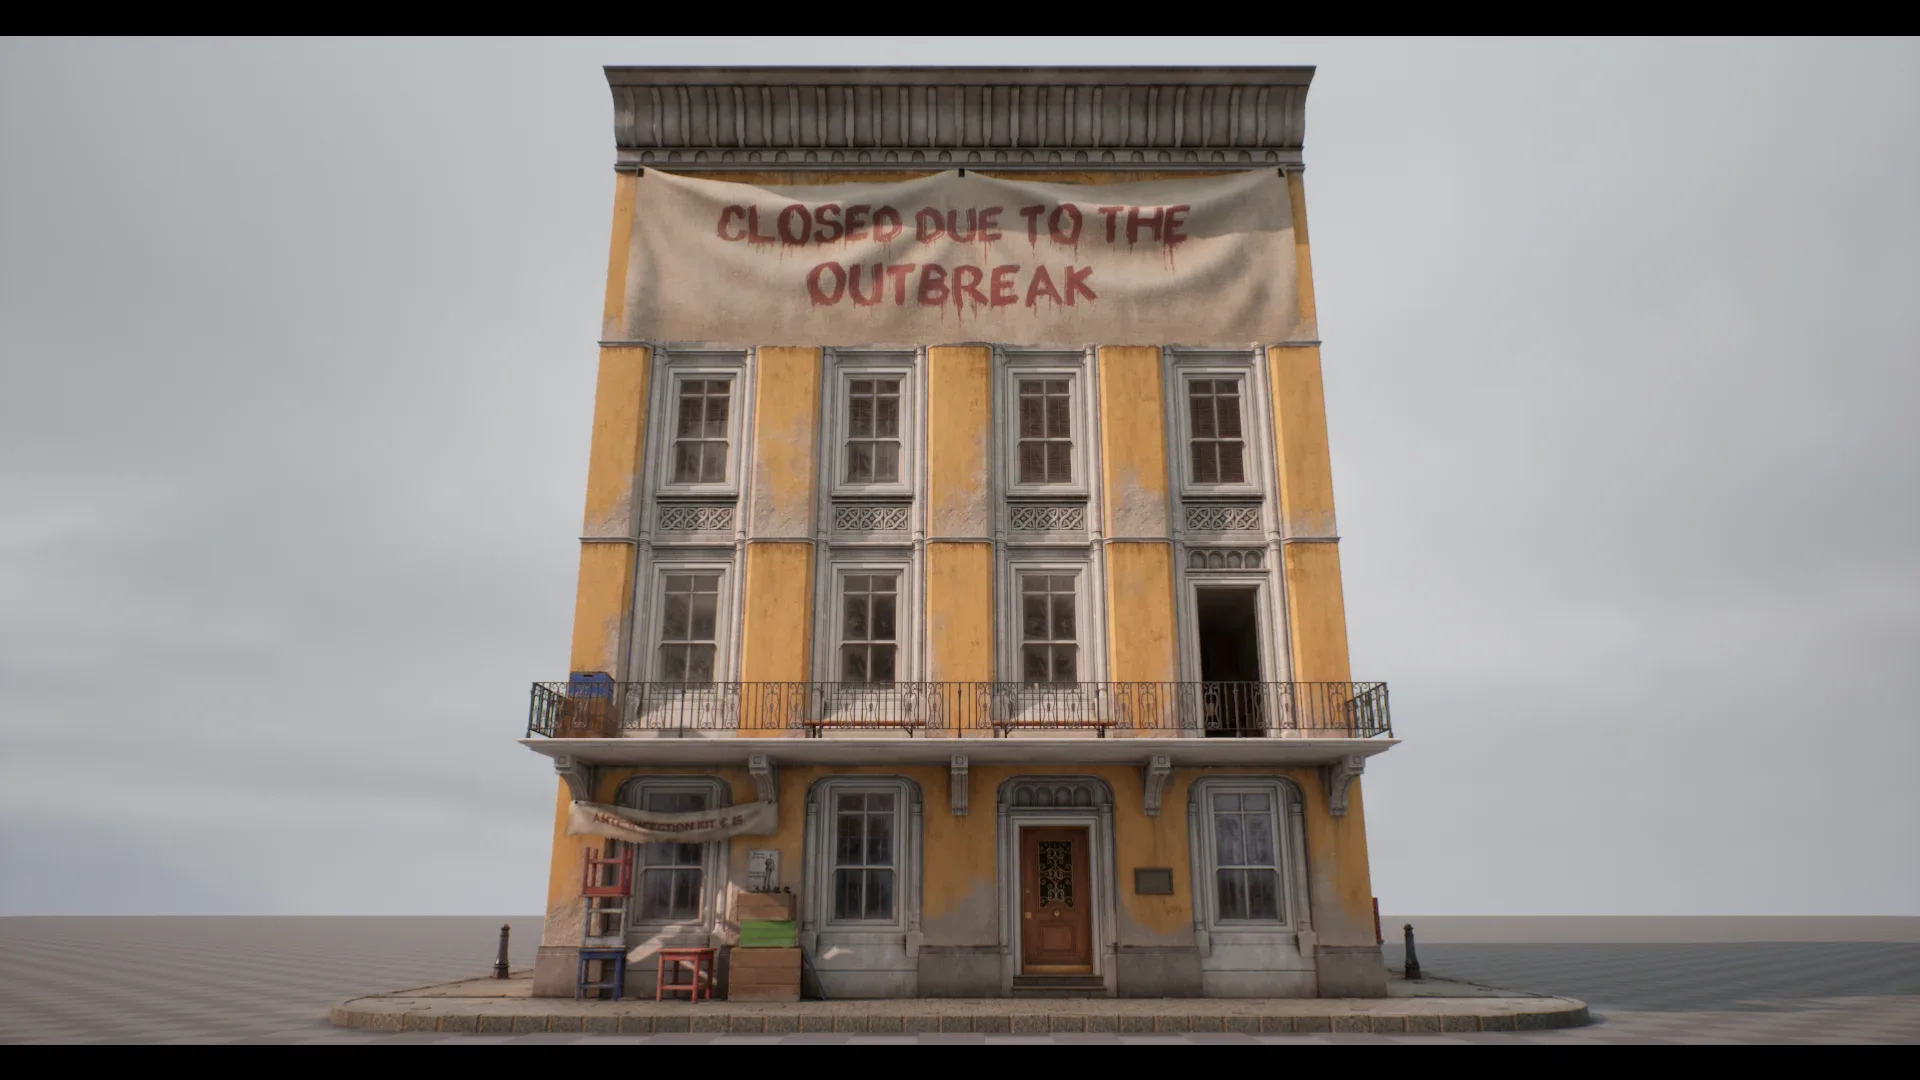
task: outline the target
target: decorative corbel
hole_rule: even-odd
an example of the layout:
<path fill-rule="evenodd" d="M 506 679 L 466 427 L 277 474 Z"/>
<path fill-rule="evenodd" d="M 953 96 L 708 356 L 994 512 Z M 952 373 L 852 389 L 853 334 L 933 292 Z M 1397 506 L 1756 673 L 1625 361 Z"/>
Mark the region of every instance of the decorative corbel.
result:
<path fill-rule="evenodd" d="M 563 754 L 553 758 L 555 771 L 567 784 L 574 801 L 589 802 L 593 800 L 595 783 L 594 767 L 575 755 Z"/>
<path fill-rule="evenodd" d="M 776 776 L 774 766 L 766 755 L 756 754 L 749 757 L 748 770 L 755 784 L 758 801 L 769 803 L 777 802 Z"/>
<path fill-rule="evenodd" d="M 1162 793 L 1171 775 L 1172 768 L 1169 755 L 1153 755 L 1145 767 L 1143 805 L 1146 816 L 1159 816 L 1162 804 Z"/>
<path fill-rule="evenodd" d="M 969 771 L 968 758 L 963 755 L 953 755 L 950 760 L 950 808 L 952 816 L 966 816 L 969 808 Z"/>
<path fill-rule="evenodd" d="M 1335 763 L 1324 767 L 1330 814 L 1335 817 L 1343 817 L 1347 809 L 1347 794 L 1350 783 L 1364 772 L 1365 756 L 1349 755 Z"/>

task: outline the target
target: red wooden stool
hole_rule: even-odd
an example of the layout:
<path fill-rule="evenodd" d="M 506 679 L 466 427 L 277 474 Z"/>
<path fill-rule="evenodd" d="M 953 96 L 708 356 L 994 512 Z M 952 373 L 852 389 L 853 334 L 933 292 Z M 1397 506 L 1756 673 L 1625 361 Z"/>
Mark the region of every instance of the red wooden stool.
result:
<path fill-rule="evenodd" d="M 688 992 L 690 1001 L 711 1000 L 715 978 L 714 971 L 716 951 L 713 947 L 659 949 L 656 985 L 656 1000 L 662 1000 L 667 992 Z M 678 982 L 681 964 L 692 964 L 692 982 Z M 675 981 L 667 980 L 670 969 Z"/>

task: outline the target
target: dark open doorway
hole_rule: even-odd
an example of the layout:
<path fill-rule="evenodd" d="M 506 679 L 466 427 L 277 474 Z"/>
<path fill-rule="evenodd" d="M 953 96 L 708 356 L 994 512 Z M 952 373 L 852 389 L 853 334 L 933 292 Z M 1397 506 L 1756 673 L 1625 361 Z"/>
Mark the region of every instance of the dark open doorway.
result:
<path fill-rule="evenodd" d="M 1196 608 L 1201 674 L 1200 705 L 1207 736 L 1260 735 L 1264 729 L 1265 699 L 1260 662 L 1256 587 L 1216 587 L 1198 589 Z"/>

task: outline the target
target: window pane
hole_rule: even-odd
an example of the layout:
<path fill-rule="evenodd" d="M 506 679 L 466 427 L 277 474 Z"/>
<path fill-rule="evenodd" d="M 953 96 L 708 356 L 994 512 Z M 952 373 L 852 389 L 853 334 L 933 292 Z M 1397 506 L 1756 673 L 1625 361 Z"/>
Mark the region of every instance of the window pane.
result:
<path fill-rule="evenodd" d="M 1049 622 L 1047 597 L 1043 594 L 1026 593 L 1022 596 L 1023 614 L 1023 640 L 1032 641 L 1046 641 Z"/>
<path fill-rule="evenodd" d="M 870 664 L 871 674 L 870 681 L 874 683 L 890 684 L 895 681 L 895 645 L 877 645 L 870 648 Z"/>
<path fill-rule="evenodd" d="M 1077 681 L 1077 647 L 1070 645 L 1057 645 L 1052 647 L 1053 673 L 1052 681 L 1058 683 L 1071 683 Z"/>
<path fill-rule="evenodd" d="M 867 802 L 866 807 L 869 812 L 877 812 L 884 811 L 890 813 L 894 810 L 894 795 L 889 792 L 869 793 L 866 797 Z"/>
<path fill-rule="evenodd" d="M 1216 859 L 1218 864 L 1224 866 L 1236 866 L 1245 864 L 1241 830 L 1241 817 L 1237 814 L 1217 813 L 1215 817 L 1216 837 Z"/>
<path fill-rule="evenodd" d="M 834 914 L 836 918 L 859 918 L 863 916 L 862 872 L 858 870 L 836 870 L 834 877 L 835 889 Z"/>
<path fill-rule="evenodd" d="M 850 442 L 847 447 L 847 481 L 852 482 L 870 482 L 873 478 L 873 465 L 872 444 L 867 442 Z"/>
<path fill-rule="evenodd" d="M 893 914 L 893 874 L 891 870 L 870 870 L 865 872 L 865 882 L 866 900 L 864 917 L 874 919 L 890 919 Z"/>
<path fill-rule="evenodd" d="M 1216 872 L 1218 919 L 1246 919 L 1245 872 L 1239 870 L 1223 869 Z"/>
<path fill-rule="evenodd" d="M 1023 441 L 1018 446 L 1020 482 L 1025 483 L 1041 483 L 1047 481 L 1045 444 L 1037 441 Z"/>
<path fill-rule="evenodd" d="M 836 847 L 836 865 L 859 865 L 864 845 L 863 827 L 864 815 L 857 813 L 843 813 L 838 816 Z"/>
<path fill-rule="evenodd" d="M 686 680 L 686 649 L 682 646 L 663 645 L 661 649 L 661 677 L 664 682 L 681 682 Z"/>
<path fill-rule="evenodd" d="M 897 438 L 899 433 L 899 400 L 897 396 L 883 396 L 876 400 L 874 410 L 874 432 L 877 437 L 890 438 Z"/>
<path fill-rule="evenodd" d="M 865 809 L 865 796 L 860 794 L 849 794 L 843 793 L 837 797 L 837 809 L 842 812 L 859 812 Z"/>
<path fill-rule="evenodd" d="M 1051 639 L 1057 641 L 1075 641 L 1075 600 L 1072 594 L 1052 596 L 1052 610 Z"/>
<path fill-rule="evenodd" d="M 1210 396 L 1200 392 L 1200 386 L 1205 384 L 1195 384 L 1190 402 L 1191 436 L 1197 439 L 1210 439 L 1216 437 L 1216 428 L 1214 416 L 1213 400 Z"/>
<path fill-rule="evenodd" d="M 875 480 L 889 482 L 897 481 L 899 477 L 899 445 L 895 442 L 881 442 L 875 444 L 873 450 L 874 461 L 873 470 Z"/>
<path fill-rule="evenodd" d="M 867 818 L 867 840 L 865 864 L 871 866 L 891 866 L 893 859 L 893 816 L 890 812 L 870 813 Z"/>
<path fill-rule="evenodd" d="M 1218 483 L 1218 469 L 1213 443 L 1196 441 L 1192 445 L 1191 451 L 1193 472 L 1193 478 L 1196 483 Z"/>
<path fill-rule="evenodd" d="M 893 593 L 877 592 L 872 596 L 872 630 L 870 640 L 879 641 L 895 641 L 895 613 L 896 597 Z"/>
<path fill-rule="evenodd" d="M 1218 447 L 1220 461 L 1219 478 L 1222 483 L 1239 483 L 1245 480 L 1242 458 L 1242 444 L 1237 442 L 1222 442 Z"/>
<path fill-rule="evenodd" d="M 676 431 L 677 435 L 683 437 L 698 437 L 701 431 L 704 411 L 702 398 L 694 388 L 703 384 L 697 383 L 689 383 L 683 385 L 683 392 L 679 402 L 679 410 Z"/>
<path fill-rule="evenodd" d="M 867 647 L 863 645 L 843 646 L 842 653 L 842 681 L 848 682 L 863 683 L 868 680 L 867 657 Z"/>
<path fill-rule="evenodd" d="M 691 596 L 691 623 L 690 638 L 699 641 L 711 641 L 715 638 L 717 593 L 696 593 Z"/>
<path fill-rule="evenodd" d="M 1047 482 L 1063 483 L 1071 481 L 1071 444 L 1067 442 L 1053 442 L 1047 444 Z"/>
<path fill-rule="evenodd" d="M 1050 396 L 1046 400 L 1047 435 L 1054 438 L 1067 438 L 1071 436 L 1070 414 L 1068 398 L 1063 395 Z"/>
<path fill-rule="evenodd" d="M 1263 812 L 1246 814 L 1243 820 L 1246 845 L 1245 864 L 1255 866 L 1276 866 L 1277 862 L 1270 814 Z"/>
<path fill-rule="evenodd" d="M 641 898 L 642 918 L 651 919 L 663 919 L 671 917 L 674 884 L 672 870 L 649 870 L 643 873 Z"/>
<path fill-rule="evenodd" d="M 1276 875 L 1272 870 L 1256 870 L 1245 871 L 1247 890 L 1247 917 L 1258 919 L 1279 919 L 1279 901 Z"/>
<path fill-rule="evenodd" d="M 726 444 L 722 442 L 709 442 L 704 445 L 701 481 L 713 483 L 724 482 L 726 478 Z"/>
<path fill-rule="evenodd" d="M 1045 383 L 1045 392 L 1050 395 L 1057 396 L 1067 395 L 1068 391 L 1068 382 L 1065 380 L 1050 380 Z"/>
<path fill-rule="evenodd" d="M 1248 811 L 1265 811 L 1270 809 L 1271 803 L 1270 795 L 1263 793 L 1249 793 L 1242 796 L 1242 808 Z"/>
<path fill-rule="evenodd" d="M 850 582 L 849 592 L 843 599 L 844 610 L 843 636 L 848 642 L 868 640 L 869 625 L 868 614 L 868 596 L 864 591 L 853 592 Z"/>
<path fill-rule="evenodd" d="M 674 452 L 673 478 L 675 482 L 694 482 L 698 480 L 700 463 L 700 449 L 698 443 L 682 442 L 675 445 Z"/>
<path fill-rule="evenodd" d="M 1215 794 L 1212 800 L 1214 810 L 1218 811 L 1237 812 L 1241 807 L 1241 796 L 1234 794 Z"/>
<path fill-rule="evenodd" d="M 727 421 L 729 417 L 729 402 L 728 393 L 730 383 L 714 381 L 709 383 L 709 394 L 705 402 L 704 414 L 703 437 L 710 439 L 725 439 L 727 435 Z"/>
<path fill-rule="evenodd" d="M 1038 383 L 1021 383 L 1022 395 L 1019 402 L 1019 436 L 1023 438 L 1036 438 L 1044 436 L 1044 398 L 1027 392 L 1038 387 Z"/>
<path fill-rule="evenodd" d="M 848 427 L 849 436 L 855 438 L 870 438 L 873 433 L 874 412 L 872 398 L 864 396 L 855 396 L 849 400 Z M 855 383 L 856 395 L 862 383 Z"/>
<path fill-rule="evenodd" d="M 1215 410 L 1220 438 L 1240 439 L 1242 434 L 1241 429 L 1238 395 L 1221 395 L 1216 400 Z M 1221 383 L 1222 388 L 1232 384 Z"/>
<path fill-rule="evenodd" d="M 1050 681 L 1050 676 L 1047 650 L 1046 646 L 1027 645 L 1022 648 L 1022 658 L 1023 680 L 1028 683 L 1046 683 Z"/>
<path fill-rule="evenodd" d="M 686 640 L 690 626 L 689 605 L 689 598 L 686 594 L 669 591 L 664 599 L 662 630 L 663 640 L 676 641 Z"/>
<path fill-rule="evenodd" d="M 1074 590 L 1074 577 L 1070 575 L 1055 575 L 1049 579 L 1051 591 L 1057 594 L 1072 594 Z"/>
<path fill-rule="evenodd" d="M 850 380 L 850 394 L 861 396 L 871 395 L 874 390 L 874 384 L 872 380 Z"/>
<path fill-rule="evenodd" d="M 686 681 L 693 683 L 709 683 L 713 681 L 715 648 L 711 645 L 693 645 L 687 647 L 687 666 Z"/>

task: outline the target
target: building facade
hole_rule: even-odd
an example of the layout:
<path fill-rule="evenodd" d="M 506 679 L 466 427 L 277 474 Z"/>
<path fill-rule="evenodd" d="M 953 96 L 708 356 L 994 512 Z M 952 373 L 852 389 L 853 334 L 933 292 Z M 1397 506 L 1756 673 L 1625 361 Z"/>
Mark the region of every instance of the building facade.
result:
<path fill-rule="evenodd" d="M 559 770 L 546 928 L 534 978 L 536 995 L 574 995 L 588 858 L 627 852 L 623 842 L 574 830 L 582 805 L 673 815 L 752 805 L 771 810 L 759 833 L 636 845 L 622 942 L 630 992 L 653 992 L 652 949 L 716 946 L 723 994 L 745 890 L 791 889 L 810 987 L 830 998 L 1076 993 L 1125 996 L 1382 996 L 1385 992 L 1358 780 L 1366 758 L 1393 745 L 1384 684 L 1351 681 L 1300 159 L 1309 68 L 1244 69 L 609 69 L 618 144 L 613 223 L 569 679 L 535 684 L 526 743 Z M 672 290 L 735 290 L 743 276 L 649 232 L 677 211 L 649 183 L 720 182 L 803 202 L 738 200 L 699 228 L 739 248 L 834 237 L 875 190 L 939 175 L 1085 192 L 1089 236 L 1105 216 L 1108 242 L 1163 239 L 1171 275 L 1180 212 L 1095 206 L 1126 185 L 1247 182 L 1288 224 L 1246 232 L 1242 251 L 1280 261 L 1290 330 L 1222 345 L 1205 309 L 1161 311 L 1177 325 L 1149 341 L 1045 316 L 1080 295 L 1132 296 L 1064 262 L 1043 289 L 1031 268 L 975 271 L 982 304 L 1032 312 L 1017 335 L 952 320 L 950 332 L 866 339 L 835 288 L 845 279 L 855 303 L 910 302 L 913 279 L 851 258 L 807 278 L 818 337 L 755 340 L 752 295 L 695 342 L 647 331 Z M 1005 231 L 1039 246 L 1056 214 L 1008 211 Z M 986 237 L 991 214 L 933 219 L 956 238 Z"/>

